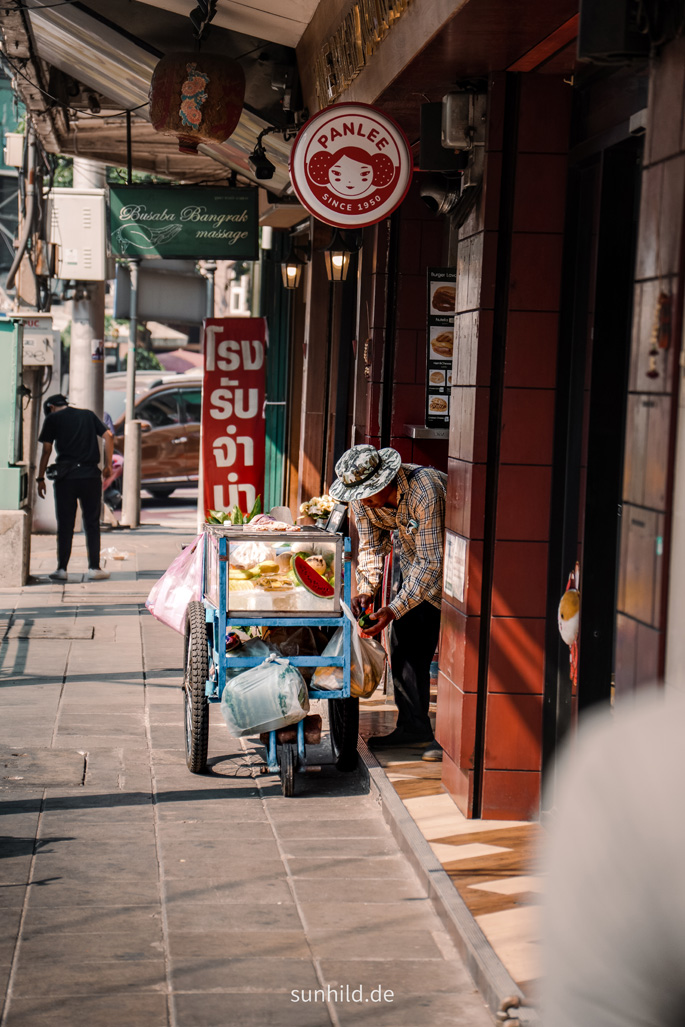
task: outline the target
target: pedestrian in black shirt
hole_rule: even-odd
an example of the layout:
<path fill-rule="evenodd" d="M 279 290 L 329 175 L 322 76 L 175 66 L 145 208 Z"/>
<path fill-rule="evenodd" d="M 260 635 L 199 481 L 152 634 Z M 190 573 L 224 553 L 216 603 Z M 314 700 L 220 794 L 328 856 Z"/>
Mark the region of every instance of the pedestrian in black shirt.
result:
<path fill-rule="evenodd" d="M 100 569 L 100 517 L 102 494 L 102 477 L 108 478 L 112 474 L 113 434 L 92 411 L 70 407 L 66 398 L 59 393 L 48 398 L 44 404 L 46 416 L 39 438 L 43 445 L 37 480 L 38 493 L 41 498 L 46 496 L 45 474 L 54 443 L 57 454 L 54 490 L 57 525 L 57 569 L 49 576 L 56 580 L 67 580 L 67 568 L 71 552 L 77 506 L 80 502 L 86 541 L 89 569 L 86 576 L 89 581 L 109 578 L 109 572 Z M 105 438 L 105 465 L 101 473 L 99 466 L 100 455 L 99 438 Z"/>

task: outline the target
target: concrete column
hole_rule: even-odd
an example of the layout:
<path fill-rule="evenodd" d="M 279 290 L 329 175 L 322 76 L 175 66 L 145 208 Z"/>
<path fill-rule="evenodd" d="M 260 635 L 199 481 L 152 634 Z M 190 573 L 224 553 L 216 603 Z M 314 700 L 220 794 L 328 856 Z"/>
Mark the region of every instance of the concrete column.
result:
<path fill-rule="evenodd" d="M 70 361 L 69 400 L 72 405 L 93 410 L 101 418 L 103 414 L 104 379 L 104 312 L 105 282 L 78 282 L 72 306 L 72 327 Z M 105 168 L 101 163 L 81 158 L 74 158 L 73 188 L 104 188 L 106 184 Z"/>

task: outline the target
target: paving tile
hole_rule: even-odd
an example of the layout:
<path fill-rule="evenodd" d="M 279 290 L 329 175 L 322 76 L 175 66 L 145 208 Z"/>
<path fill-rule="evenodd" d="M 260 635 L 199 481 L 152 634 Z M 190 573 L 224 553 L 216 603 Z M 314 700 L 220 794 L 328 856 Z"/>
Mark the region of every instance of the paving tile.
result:
<path fill-rule="evenodd" d="M 431 960 L 420 959 L 416 960 L 404 959 L 398 962 L 355 959 L 348 959 L 346 953 L 334 959 L 321 959 L 319 965 L 326 985 L 337 988 L 346 987 L 355 988 L 362 986 L 367 995 L 375 989 L 392 990 L 396 998 L 415 994 L 424 995 L 439 992 L 452 992 L 463 989 L 467 993 L 474 989 L 471 979 L 461 961 L 438 958 Z"/>
<path fill-rule="evenodd" d="M 339 859 L 343 844 L 339 838 L 312 838 L 292 836 L 282 842 L 287 857 L 292 859 L 304 857 L 310 857 L 324 861 L 331 858 Z M 347 842 L 346 848 L 357 857 L 362 858 L 397 854 L 398 846 L 392 835 L 388 834 L 378 837 L 359 837 Z"/>
<path fill-rule="evenodd" d="M 106 923 L 107 930 L 117 933 L 130 933 L 156 943 L 162 939 L 162 919 L 161 904 L 155 903 L 144 906 L 123 906 L 79 905 L 71 907 L 44 907 L 31 910 L 24 923 L 22 938 L 38 937 L 43 935 L 80 934 L 101 934 Z"/>
<path fill-rule="evenodd" d="M 319 859 L 295 858 L 288 861 L 290 872 L 294 878 L 333 879 L 339 881 L 341 889 L 347 886 L 347 880 L 343 886 L 343 879 L 359 880 L 363 878 L 372 878 L 388 881 L 392 879 L 404 880 L 413 879 L 414 875 L 406 859 L 399 855 L 370 857 L 366 859 L 343 855 L 337 858 L 330 857 L 324 860 Z"/>
<path fill-rule="evenodd" d="M 25 998 L 19 997 L 12 1000 L 4 1022 L 6 1027 L 105 1027 L 140 1027 L 141 1022 L 147 1027 L 168 1027 L 166 995 L 154 995 L 134 990 L 129 993 L 118 989 L 114 995 L 99 996 L 81 995 L 63 998 L 56 1004 L 50 996 Z"/>
<path fill-rule="evenodd" d="M 148 906 L 159 900 L 159 886 L 157 881 L 151 877 L 125 877 L 119 873 L 110 878 L 103 878 L 100 874 L 87 878 L 81 871 L 77 879 L 73 874 L 68 876 L 50 876 L 46 874 L 34 878 L 29 888 L 29 910 L 36 907 L 86 905 L 94 904 L 115 906 L 130 905 L 141 905 Z"/>
<path fill-rule="evenodd" d="M 197 933 L 207 936 L 222 932 L 233 931 L 242 932 L 248 924 L 251 930 L 260 931 L 267 930 L 286 931 L 302 927 L 297 908 L 293 902 L 278 901 L 273 903 L 262 902 L 249 904 L 231 901 L 229 898 L 220 902 L 177 901 L 167 904 L 166 913 L 169 932 L 174 933 L 182 932 Z"/>
<path fill-rule="evenodd" d="M 228 880 L 202 877 L 196 880 L 173 879 L 164 881 L 164 895 L 167 904 L 193 902 L 198 904 L 215 903 L 261 904 L 292 903 L 292 895 L 285 875 L 277 877 L 248 877 L 242 880 Z"/>
<path fill-rule="evenodd" d="M 57 933 L 32 933 L 22 939 L 19 954 L 19 966 L 25 967 L 48 958 L 66 964 L 75 962 L 86 963 L 121 960 L 154 959 L 163 955 L 161 924 L 156 922 L 151 929 L 148 924 L 132 921 L 132 929 L 124 931 L 110 931 L 105 920 L 101 925 L 100 933 L 61 932 Z"/>
<path fill-rule="evenodd" d="M 185 843 L 200 844 L 206 842 L 220 846 L 225 844 L 226 836 L 237 845 L 262 839 L 270 841 L 274 839 L 274 832 L 268 821 L 231 821 L 229 826 L 224 830 L 221 821 L 189 818 L 181 821 L 164 820 L 159 823 L 158 832 L 161 843 L 164 848 L 169 844 Z"/>
<path fill-rule="evenodd" d="M 340 880 L 324 877 L 320 879 L 312 878 L 295 878 L 292 883 L 298 901 L 303 903 L 329 901 L 333 904 L 349 902 L 356 903 L 391 903 L 396 901 L 424 899 L 426 894 L 417 877 L 408 877 L 404 880 L 354 879 Z"/>
<path fill-rule="evenodd" d="M 313 963 L 307 958 L 277 958 L 261 955 L 232 958 L 230 952 L 224 952 L 215 939 L 208 937 L 205 942 L 205 953 L 201 956 L 188 956 L 172 957 L 170 972 L 172 986 L 175 992 L 197 992 L 252 993 L 261 994 L 275 992 L 290 993 L 292 989 L 314 989 L 319 985 Z"/>
<path fill-rule="evenodd" d="M 139 991 L 166 992 L 167 986 L 165 964 L 162 959 L 112 962 L 105 960 L 90 963 L 82 961 L 75 965 L 61 961 L 52 961 L 49 957 L 41 959 L 40 966 L 19 967 L 15 974 L 12 991 L 14 997 L 63 997 L 72 996 L 115 995 L 125 991 Z"/>
<path fill-rule="evenodd" d="M 275 827 L 276 834 L 281 840 L 286 841 L 290 839 L 322 839 L 384 838 L 391 837 L 389 829 L 385 822 L 379 817 L 373 818 L 366 817 L 334 820 L 319 818 L 307 820 L 279 820 Z"/>
<path fill-rule="evenodd" d="M 310 959 L 310 951 L 299 921 L 293 921 L 293 930 L 252 930 L 249 921 L 243 925 L 243 931 L 221 931 L 207 935 L 185 931 L 169 933 L 169 951 L 172 960 L 179 958 L 199 958 L 211 951 L 224 958 L 248 957 L 306 959 Z"/>
<path fill-rule="evenodd" d="M 300 902 L 300 908 L 308 931 L 337 931 L 344 932 L 384 930 L 411 930 L 419 928 L 426 930 L 439 930 L 441 926 L 430 900 L 426 899 L 409 899 L 402 901 L 381 903 L 361 902 Z"/>
<path fill-rule="evenodd" d="M 275 838 L 264 838 L 250 839 L 243 837 L 236 839 L 222 832 L 213 840 L 201 839 L 190 839 L 172 842 L 163 840 L 161 846 L 161 856 L 166 872 L 180 877 L 179 869 L 173 870 L 174 865 L 182 861 L 188 862 L 192 867 L 194 872 L 209 873 L 213 867 L 220 866 L 229 869 L 233 859 L 242 861 L 246 859 L 263 860 L 280 860 L 280 854 Z"/>
<path fill-rule="evenodd" d="M 379 928 L 375 929 L 364 928 L 363 933 L 354 928 L 333 928 L 326 930 L 309 930 L 307 936 L 313 954 L 319 959 L 335 959 L 344 954 L 348 959 L 357 954 L 360 960 L 385 960 L 422 959 L 433 960 L 441 957 L 442 953 L 430 931 L 426 930 L 412 930 L 396 927 Z"/>
<path fill-rule="evenodd" d="M 279 994 L 248 995 L 231 994 L 229 999 L 226 995 L 206 993 L 189 994 L 178 994 L 173 998 L 177 1013 L 177 1022 L 185 1027 L 227 1027 L 228 1022 L 233 1027 L 331 1027 L 332 1021 L 325 1005 L 294 1003 L 290 996 Z M 417 1027 L 418 1021 L 411 1026 Z"/>
<path fill-rule="evenodd" d="M 394 997 L 392 1001 L 372 1002 L 365 997 L 363 1003 L 349 1002 L 335 1004 L 335 1011 L 341 1027 L 360 1027 L 369 1023 L 375 1027 L 416 1027 L 420 1024 L 429 1024 L 433 1027 L 486 1027 L 492 1024 L 492 1018 L 479 999 L 480 1010 L 474 1000 L 466 1002 L 463 994 L 457 992 L 426 996 L 415 995 Z"/>

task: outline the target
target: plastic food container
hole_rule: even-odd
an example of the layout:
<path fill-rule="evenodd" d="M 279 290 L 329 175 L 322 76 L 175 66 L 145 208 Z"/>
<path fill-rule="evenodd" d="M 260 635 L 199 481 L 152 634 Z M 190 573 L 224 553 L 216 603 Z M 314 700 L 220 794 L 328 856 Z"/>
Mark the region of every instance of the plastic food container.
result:
<path fill-rule="evenodd" d="M 343 537 L 316 527 L 309 527 L 300 531 L 250 531 L 248 526 L 206 525 L 205 568 L 205 598 L 218 609 L 221 605 L 222 575 L 223 567 L 226 610 L 236 624 L 238 614 L 275 614 L 286 617 L 333 616 L 340 614 L 343 559 Z"/>

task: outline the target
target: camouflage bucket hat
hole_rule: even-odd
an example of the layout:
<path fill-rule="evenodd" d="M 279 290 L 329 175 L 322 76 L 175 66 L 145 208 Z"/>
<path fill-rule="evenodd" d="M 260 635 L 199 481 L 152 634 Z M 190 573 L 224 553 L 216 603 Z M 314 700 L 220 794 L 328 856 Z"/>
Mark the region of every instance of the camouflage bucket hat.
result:
<path fill-rule="evenodd" d="M 401 464 L 401 457 L 398 451 L 391 448 L 378 450 L 370 445 L 358 445 L 346 451 L 336 464 L 335 469 L 338 478 L 330 487 L 330 495 L 339 501 L 346 502 L 363 499 L 376 494 L 384 488 L 394 479 Z"/>

